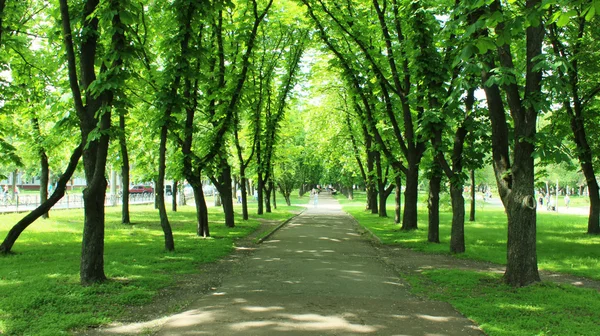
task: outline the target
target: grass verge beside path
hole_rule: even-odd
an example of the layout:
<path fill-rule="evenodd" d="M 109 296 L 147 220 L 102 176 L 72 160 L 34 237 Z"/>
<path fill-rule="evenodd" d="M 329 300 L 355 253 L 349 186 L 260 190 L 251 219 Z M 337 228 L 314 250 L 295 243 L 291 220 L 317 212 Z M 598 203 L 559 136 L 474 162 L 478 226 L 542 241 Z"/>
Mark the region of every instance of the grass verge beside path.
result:
<path fill-rule="evenodd" d="M 424 270 L 418 273 L 403 274 L 416 292 L 431 298 L 448 302 L 463 314 L 478 323 L 488 335 L 596 335 L 600 329 L 600 293 L 596 290 L 544 282 L 523 288 L 514 289 L 501 283 L 501 274 L 447 269 L 443 270 Z M 600 280 L 600 237 L 586 236 L 587 220 L 585 216 L 540 213 L 538 217 L 538 260 L 540 269 L 567 273 Z M 427 211 L 422 207 L 419 212 L 419 230 L 411 232 L 402 232 L 392 218 L 381 218 L 364 211 L 365 198 L 362 193 L 352 201 L 338 198 L 344 209 L 356 218 L 359 223 L 381 239 L 384 244 L 397 245 L 426 253 L 449 254 L 451 212 L 443 211 L 440 216 L 440 244 L 427 244 Z M 506 264 L 506 217 L 502 209 L 488 208 L 477 210 L 477 222 L 465 222 L 466 253 L 454 257 L 493 262 L 499 264 Z M 388 214 L 393 214 L 393 205 L 388 204 Z"/>
<path fill-rule="evenodd" d="M 194 207 L 188 206 L 179 207 L 178 212 L 168 213 L 174 235 L 176 251 L 170 253 L 164 251 L 164 239 L 156 210 L 151 206 L 131 206 L 131 215 L 134 225 L 120 225 L 120 208 L 107 208 L 106 215 L 105 259 L 105 273 L 111 279 L 106 284 L 83 287 L 79 283 L 79 268 L 83 214 L 83 209 L 52 211 L 50 220 L 38 220 L 23 233 L 13 248 L 15 254 L 0 257 L 0 334 L 13 335 L 54 335 L 67 334 L 69 330 L 77 329 L 109 323 L 124 314 L 128 309 L 152 302 L 161 289 L 173 284 L 183 275 L 198 272 L 198 265 L 219 260 L 233 250 L 235 240 L 249 235 L 260 226 L 258 216 L 252 214 L 249 221 L 241 221 L 240 210 L 236 208 L 236 227 L 229 229 L 224 226 L 224 218 L 220 208 L 209 208 L 211 238 L 205 239 L 196 236 L 196 220 Z M 283 221 L 299 210 L 295 207 L 280 206 L 278 210 L 260 217 L 265 219 Z M 1 240 L 22 214 L 1 215 L 0 234 Z"/>

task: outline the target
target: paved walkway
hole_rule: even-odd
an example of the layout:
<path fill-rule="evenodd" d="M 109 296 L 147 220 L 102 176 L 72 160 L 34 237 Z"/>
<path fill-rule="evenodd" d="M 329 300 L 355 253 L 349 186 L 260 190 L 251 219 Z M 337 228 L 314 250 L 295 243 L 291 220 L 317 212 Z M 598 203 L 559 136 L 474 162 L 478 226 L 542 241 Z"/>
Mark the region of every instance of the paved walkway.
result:
<path fill-rule="evenodd" d="M 354 221 L 342 211 L 337 201 L 325 194 L 321 194 L 318 206 L 309 205 L 308 209 L 277 232 L 246 259 L 215 291 L 200 298 L 183 312 L 167 318 L 157 335 L 416 335 L 482 335 L 478 328 L 445 303 L 426 301 L 410 294 L 406 284 L 378 258 L 375 249 L 356 232 Z"/>

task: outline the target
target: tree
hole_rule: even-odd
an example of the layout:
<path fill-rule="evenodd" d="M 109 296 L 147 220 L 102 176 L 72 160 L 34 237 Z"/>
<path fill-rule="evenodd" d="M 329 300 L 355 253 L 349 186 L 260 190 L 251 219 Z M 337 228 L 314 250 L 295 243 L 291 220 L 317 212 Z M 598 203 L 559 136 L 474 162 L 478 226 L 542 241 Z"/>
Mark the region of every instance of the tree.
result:
<path fill-rule="evenodd" d="M 422 118 L 423 110 L 408 98 L 411 92 L 418 92 L 418 88 L 413 79 L 409 64 L 415 55 L 408 52 L 415 47 L 406 37 L 402 20 L 401 5 L 396 1 L 392 1 L 391 6 L 383 6 L 377 1 L 373 1 L 374 11 L 369 10 L 362 4 L 356 3 L 351 6 L 330 8 L 324 2 L 303 0 L 313 21 L 316 25 L 324 42 L 338 59 L 345 77 L 361 105 L 364 113 L 362 117 L 369 125 L 368 131 L 398 175 L 400 171 L 406 176 L 405 195 L 405 210 L 403 214 L 402 230 L 412 230 L 417 228 L 417 202 L 419 165 L 426 147 L 426 140 L 415 131 Z M 390 137 L 383 136 L 378 127 L 384 124 L 391 125 Z M 367 38 L 374 31 L 381 35 L 381 39 Z M 377 17 L 368 18 L 368 13 L 375 13 Z M 396 152 L 400 152 L 404 159 L 400 159 Z M 371 78 L 376 84 L 371 87 Z M 359 70 L 359 63 L 365 65 Z M 376 116 L 376 109 L 382 112 Z M 332 24 L 325 25 L 326 20 Z M 405 10 L 411 11 L 408 5 Z M 386 50 L 383 55 L 380 50 Z M 360 55 L 360 60 L 354 59 Z M 412 17 L 409 13 L 405 17 Z M 338 39 L 344 43 L 337 43 Z"/>
<path fill-rule="evenodd" d="M 600 92 L 600 88 L 592 78 L 597 76 L 598 69 L 597 62 L 590 51 L 595 49 L 590 45 L 595 45 L 600 31 L 591 22 L 595 13 L 599 8 L 592 3 L 578 1 L 568 5 L 573 9 L 566 11 L 562 10 L 563 3 L 552 5 L 550 14 L 555 18 L 548 26 L 548 36 L 551 44 L 554 61 L 554 72 L 558 86 L 557 99 L 561 104 L 568 121 L 576 147 L 576 151 L 582 171 L 585 177 L 588 189 L 590 205 L 587 234 L 600 234 L 600 192 L 593 163 L 592 149 L 589 142 L 589 135 L 590 124 L 586 124 L 586 116 L 594 111 L 593 105 L 594 99 Z"/>
<path fill-rule="evenodd" d="M 104 55 L 106 61 L 100 70 L 100 77 L 97 76 L 95 64 L 97 60 L 99 43 L 102 36 L 99 30 L 99 0 L 86 0 L 81 10 L 81 31 L 82 37 L 78 42 L 80 75 L 78 76 L 69 8 L 67 0 L 60 0 L 60 9 L 70 85 L 74 104 L 80 123 L 82 141 L 85 145 L 83 152 L 83 162 L 87 185 L 83 193 L 84 205 L 84 227 L 80 273 L 81 282 L 85 285 L 105 281 L 104 266 L 104 203 L 107 184 L 105 176 L 111 121 L 111 111 L 115 88 L 123 83 L 124 75 L 122 67 L 123 63 L 125 40 L 125 28 L 120 19 L 123 9 L 117 0 L 108 1 L 108 10 L 110 10 L 109 21 L 113 29 L 109 30 L 112 34 L 110 41 L 110 56 Z"/>
<path fill-rule="evenodd" d="M 477 32 L 476 41 L 480 49 L 483 68 L 482 81 L 486 97 L 492 128 L 492 154 L 496 179 L 499 193 L 506 210 L 508 221 L 507 266 L 504 276 L 505 282 L 513 286 L 524 286 L 540 280 L 537 265 L 536 242 L 536 201 L 534 197 L 534 159 L 536 127 L 538 112 L 543 108 L 542 79 L 542 69 L 538 63 L 542 54 L 542 46 L 544 35 L 544 26 L 542 20 L 543 11 L 540 0 L 529 0 L 520 8 L 513 7 L 521 4 L 513 4 L 505 9 L 500 1 L 494 0 L 487 6 L 475 6 L 469 9 L 472 27 L 485 27 L 480 24 L 485 21 L 490 29 L 468 29 Z M 520 29 L 522 20 L 527 23 L 523 48 L 522 59 L 525 62 L 522 73 L 514 61 L 521 61 L 512 50 L 519 47 L 512 43 L 512 36 L 522 33 Z M 510 132 L 505 110 L 505 103 L 501 96 L 501 87 L 506 95 L 506 100 L 512 121 Z M 508 137 L 512 132 L 515 139 L 512 147 Z M 474 38 L 466 35 L 463 38 Z"/>

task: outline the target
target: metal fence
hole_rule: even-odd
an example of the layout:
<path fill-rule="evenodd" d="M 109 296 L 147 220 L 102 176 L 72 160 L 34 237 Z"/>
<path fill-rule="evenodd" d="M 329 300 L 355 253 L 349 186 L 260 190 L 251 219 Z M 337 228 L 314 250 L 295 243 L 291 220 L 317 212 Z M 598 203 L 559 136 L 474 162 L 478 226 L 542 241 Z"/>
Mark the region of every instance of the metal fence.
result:
<path fill-rule="evenodd" d="M 39 195 L 17 195 L 0 198 L 0 213 L 13 212 L 22 212 L 34 210 L 36 208 L 40 205 L 40 199 Z M 75 195 L 71 194 L 67 194 L 54 205 L 52 209 L 68 209 L 83 208 L 83 196 L 80 194 Z M 129 194 L 129 204 L 149 204 L 154 203 L 154 194 Z M 106 195 L 105 202 L 105 206 L 117 206 L 121 204 L 121 195 Z"/>

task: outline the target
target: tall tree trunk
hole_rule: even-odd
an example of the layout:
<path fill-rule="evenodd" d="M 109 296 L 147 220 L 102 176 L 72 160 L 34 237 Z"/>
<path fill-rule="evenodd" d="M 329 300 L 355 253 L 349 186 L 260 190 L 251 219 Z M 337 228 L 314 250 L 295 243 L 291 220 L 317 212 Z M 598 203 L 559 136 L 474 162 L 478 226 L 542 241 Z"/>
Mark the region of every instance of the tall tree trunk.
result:
<path fill-rule="evenodd" d="M 44 149 L 40 149 L 41 176 L 40 181 L 40 203 L 43 203 L 47 201 L 48 197 L 49 173 L 49 165 L 48 158 Z M 41 217 L 46 219 L 49 218 L 49 212 L 45 212 Z"/>
<path fill-rule="evenodd" d="M 167 137 L 168 127 L 166 121 L 161 128 L 159 151 L 159 162 L 158 177 L 156 183 L 156 201 L 159 212 L 161 227 L 163 231 L 165 243 L 165 249 L 168 251 L 174 251 L 174 241 L 172 231 L 166 210 L 164 185 L 166 170 L 166 151 Z M 165 119 L 170 118 L 170 113 L 166 112 Z"/>
<path fill-rule="evenodd" d="M 248 220 L 249 216 L 248 211 L 248 198 L 247 179 L 245 176 L 245 167 L 241 167 L 244 165 L 240 166 L 241 181 L 241 185 L 242 205 L 242 216 L 243 220 Z"/>
<path fill-rule="evenodd" d="M 265 187 L 263 178 L 262 173 L 258 172 L 257 189 L 257 202 L 258 200 L 257 209 L 257 214 L 261 216 L 264 212 L 263 204 L 264 200 L 264 191 Z"/>
<path fill-rule="evenodd" d="M 264 199 L 265 203 L 265 210 L 267 213 L 271 213 L 272 212 L 271 205 L 271 195 L 272 189 L 268 180 L 264 182 L 265 188 L 265 195 Z"/>
<path fill-rule="evenodd" d="M 496 178 L 499 194 L 505 206 L 508 222 L 507 265 L 503 280 L 512 287 L 525 286 L 540 280 L 537 264 L 536 241 L 536 201 L 534 197 L 534 165 L 533 154 L 536 146 L 528 139 L 535 139 L 536 129 L 538 100 L 543 98 L 541 87 L 542 72 L 537 67 L 537 57 L 541 55 L 545 29 L 542 23 L 536 26 L 531 25 L 526 28 L 526 58 L 525 89 L 522 93 L 516 79 L 512 78 L 503 88 L 506 94 L 506 100 L 514 123 L 514 132 L 509 133 L 504 104 L 498 85 L 484 85 L 492 128 L 492 151 Z M 499 45 L 496 52 L 483 57 L 487 70 L 497 67 L 491 59 L 498 57 L 500 61 L 500 66 L 516 71 L 509 44 Z M 495 0 L 490 5 L 491 12 L 502 13 L 501 1 Z M 526 0 L 526 7 L 532 11 L 540 5 L 541 0 Z M 490 70 L 482 71 L 482 83 L 486 83 L 493 75 Z M 496 33 L 502 35 L 505 31 L 504 24 L 499 24 L 496 28 Z M 514 146 L 510 152 L 509 134 L 514 137 Z M 511 156 L 515 163 L 510 165 Z"/>
<path fill-rule="evenodd" d="M 378 213 L 379 217 L 387 217 L 387 208 L 386 204 L 387 198 L 385 187 L 385 182 L 387 179 L 387 177 L 382 175 L 384 175 L 381 163 L 381 155 L 378 151 L 376 154 L 377 184 L 378 194 Z"/>
<path fill-rule="evenodd" d="M 272 195 L 272 201 L 273 209 L 277 209 L 276 193 L 276 189 L 275 184 L 273 180 L 271 180 L 270 183 L 270 188 Z"/>
<path fill-rule="evenodd" d="M 428 221 L 428 242 L 435 243 L 440 243 L 439 236 L 439 222 L 440 224 L 439 215 L 440 191 L 441 187 L 442 173 L 441 169 L 438 164 L 434 162 L 431 168 L 431 176 L 429 182 L 428 211 L 429 216 Z"/>
<path fill-rule="evenodd" d="M 49 172 L 49 166 L 48 157 L 45 150 L 41 144 L 42 140 L 42 134 L 38 118 L 34 117 L 32 120 L 33 130 L 39 140 L 38 147 L 39 145 L 38 151 L 40 158 L 40 165 L 41 169 L 40 174 L 40 204 L 46 202 L 48 198 Z M 45 219 L 49 218 L 49 213 L 47 212 L 41 216 Z M 0 7 L 4 7 L 1 4 Z"/>
<path fill-rule="evenodd" d="M 470 209 L 470 214 L 469 221 L 475 221 L 475 217 L 476 211 L 475 206 L 476 208 L 476 202 L 475 198 L 476 194 L 475 181 L 475 172 L 476 171 L 472 170 L 470 171 L 471 187 L 470 192 L 471 196 Z"/>
<path fill-rule="evenodd" d="M 176 180 L 174 180 L 172 186 L 171 197 L 172 195 L 172 210 L 173 212 L 177 212 L 177 199 L 178 191 L 177 193 L 178 187 L 178 181 Z"/>
<path fill-rule="evenodd" d="M 202 184 L 199 178 L 195 183 L 188 181 L 192 187 L 194 193 L 195 203 L 197 218 L 197 235 L 205 238 L 210 236 L 208 218 L 208 211 L 202 188 Z"/>
<path fill-rule="evenodd" d="M 219 190 L 221 198 L 225 219 L 225 226 L 230 228 L 235 227 L 234 211 L 233 200 L 232 187 L 231 189 L 232 183 L 231 168 L 224 158 L 222 159 L 221 164 L 220 180 L 221 190 Z"/>
<path fill-rule="evenodd" d="M 394 222 L 398 225 L 401 221 L 401 199 L 402 181 L 402 177 L 400 174 L 400 172 L 396 172 L 395 181 L 395 215 Z"/>
<path fill-rule="evenodd" d="M 418 163 L 416 164 L 410 164 L 406 172 L 406 178 L 405 201 L 404 211 L 402 225 L 401 229 L 406 231 L 407 230 L 414 230 L 418 229 L 417 218 L 418 185 L 419 165 Z"/>
<path fill-rule="evenodd" d="M 122 224 L 130 224 L 129 197 L 129 188 L 130 180 L 129 176 L 130 170 L 129 158 L 126 139 L 126 121 L 124 113 L 119 114 L 119 125 L 120 129 L 119 138 L 120 152 L 122 161 L 121 164 L 122 198 L 122 207 L 121 212 Z"/>
<path fill-rule="evenodd" d="M 450 252 L 453 253 L 465 253 L 464 223 L 465 221 L 465 207 L 463 193 L 463 187 L 462 183 L 451 183 L 450 192 L 451 193 L 452 211 L 452 225 L 451 229 Z"/>
<path fill-rule="evenodd" d="M 570 122 L 578 150 L 578 158 L 587 183 L 589 200 L 590 200 L 587 234 L 596 235 L 600 234 L 600 195 L 598 183 L 596 177 L 595 170 L 592 163 L 592 151 L 588 142 L 583 118 L 581 110 L 581 103 L 576 99 L 574 104 L 575 108 L 571 110 L 570 105 L 567 107 L 571 119 Z"/>
<path fill-rule="evenodd" d="M 83 191 L 84 211 L 84 228 L 82 246 L 82 252 L 80 268 L 80 276 L 82 284 L 90 284 L 105 281 L 106 277 L 104 271 L 104 230 L 105 214 L 104 210 L 105 192 L 107 184 L 106 179 L 101 179 L 95 183 L 91 183 L 88 179 L 88 187 Z"/>

